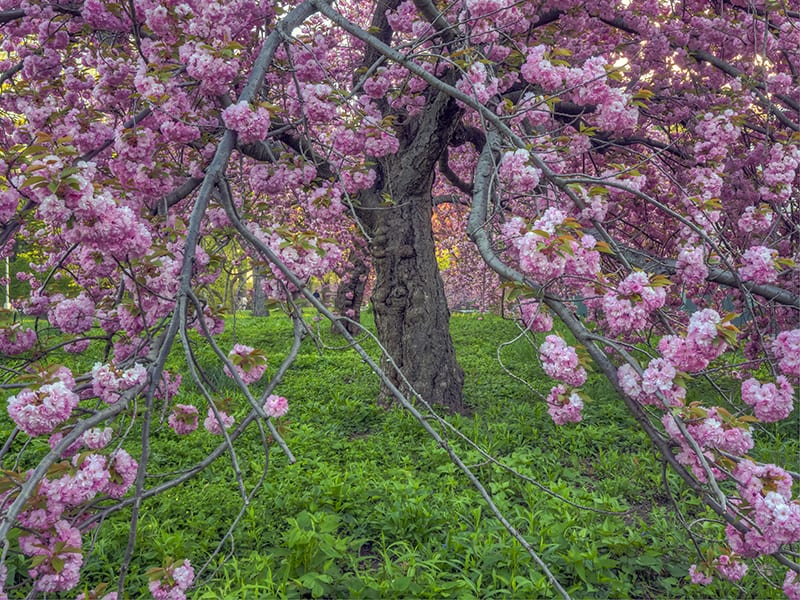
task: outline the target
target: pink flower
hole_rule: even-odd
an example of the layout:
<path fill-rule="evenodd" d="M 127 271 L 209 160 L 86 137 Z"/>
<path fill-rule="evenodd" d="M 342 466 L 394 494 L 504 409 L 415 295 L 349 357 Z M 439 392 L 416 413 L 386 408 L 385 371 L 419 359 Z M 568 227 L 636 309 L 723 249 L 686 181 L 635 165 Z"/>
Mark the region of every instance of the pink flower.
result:
<path fill-rule="evenodd" d="M 503 154 L 498 172 L 499 177 L 504 184 L 506 193 L 516 193 L 529 194 L 533 193 L 541 177 L 541 171 L 537 168 L 529 164 L 530 155 L 525 149 L 519 149 L 515 151 L 509 151 Z"/>
<path fill-rule="evenodd" d="M 8 355 L 13 355 L 20 354 L 29 350 L 34 346 L 37 340 L 36 333 L 30 328 L 26 328 L 23 332 L 21 324 L 16 324 L 11 327 L 0 329 L 0 353 Z"/>
<path fill-rule="evenodd" d="M 198 408 L 192 405 L 176 404 L 168 419 L 169 426 L 179 435 L 186 435 L 196 430 L 198 426 Z"/>
<path fill-rule="evenodd" d="M 648 274 L 638 271 L 630 274 L 621 281 L 615 290 L 608 291 L 603 297 L 603 309 L 607 322 L 612 333 L 622 333 L 641 329 L 646 325 L 649 314 L 663 306 L 666 299 L 666 288 L 662 286 L 652 286 Z"/>
<path fill-rule="evenodd" d="M 580 366 L 578 356 L 575 348 L 568 346 L 564 340 L 558 336 L 550 334 L 546 337 L 539 350 L 543 368 L 549 377 L 563 381 L 573 387 L 580 387 L 586 380 L 587 374 L 584 368 Z"/>
<path fill-rule="evenodd" d="M 147 380 L 147 371 L 141 364 L 137 363 L 129 369 L 122 371 L 114 365 L 96 363 L 92 369 L 92 390 L 99 398 L 108 404 L 114 404 L 120 399 L 122 392 L 142 384 Z"/>
<path fill-rule="evenodd" d="M 194 572 L 188 559 L 181 562 L 176 561 L 165 568 L 153 569 L 150 571 L 152 579 L 149 584 L 149 588 L 154 600 L 185 600 L 186 596 L 186 592 L 191 585 L 194 578 Z"/>
<path fill-rule="evenodd" d="M 267 366 L 267 359 L 263 352 L 242 344 L 236 344 L 233 349 L 229 352 L 228 356 L 232 363 L 236 372 L 245 384 L 250 384 L 259 380 L 263 375 Z M 224 371 L 230 377 L 232 377 L 231 373 L 226 365 Z"/>
<path fill-rule="evenodd" d="M 692 564 L 689 569 L 689 573 L 690 577 L 692 583 L 700 585 L 709 585 L 712 581 L 711 576 L 705 573 L 702 567 L 698 568 L 697 564 Z"/>
<path fill-rule="evenodd" d="M 37 436 L 52 432 L 55 427 L 69 418 L 79 402 L 79 397 L 66 386 L 62 381 L 41 386 L 36 392 L 26 388 L 8 399 L 8 413 L 21 430 L 31 436 Z"/>
<path fill-rule="evenodd" d="M 624 392 L 633 399 L 639 399 L 642 394 L 641 382 L 641 378 L 633 366 L 627 363 L 623 363 L 617 370 L 617 375 L 619 383 Z"/>
<path fill-rule="evenodd" d="M 771 346 L 773 351 L 779 359 L 778 366 L 785 375 L 792 375 L 800 377 L 800 329 L 795 329 L 790 331 L 784 331 L 778 334 Z"/>
<path fill-rule="evenodd" d="M 742 265 L 739 271 L 741 278 L 746 281 L 750 281 L 757 284 L 768 284 L 777 282 L 777 269 L 774 260 L 777 255 L 777 251 L 763 246 L 754 246 L 747 249 L 742 256 Z"/>
<path fill-rule="evenodd" d="M 683 283 L 689 285 L 699 285 L 703 283 L 708 275 L 708 269 L 705 263 L 705 254 L 703 246 L 695 246 L 687 245 L 681 249 L 676 262 L 677 279 Z"/>
<path fill-rule="evenodd" d="M 768 205 L 763 205 L 757 208 L 753 206 L 747 206 L 739 219 L 738 224 L 738 229 L 744 233 L 763 233 L 767 231 L 771 225 L 774 218 L 774 214 L 771 210 Z"/>
<path fill-rule="evenodd" d="M 568 422 L 580 422 L 582 419 L 581 411 L 584 405 L 578 393 L 574 391 L 568 394 L 566 388 L 562 385 L 558 385 L 552 388 L 547 398 L 548 406 L 548 412 L 555 424 L 562 425 Z"/>
<path fill-rule="evenodd" d="M 213 434 L 221 434 L 222 430 L 220 426 L 220 421 L 218 421 L 212 409 L 209 406 L 207 416 L 204 421 L 204 428 L 209 432 Z M 223 411 L 218 411 L 219 416 L 225 429 L 229 429 L 234 423 L 234 417 L 229 415 Z"/>
<path fill-rule="evenodd" d="M 739 581 L 746 573 L 748 569 L 747 564 L 737 560 L 731 555 L 722 554 L 714 561 L 714 565 L 720 574 L 726 579 L 730 581 Z"/>
<path fill-rule="evenodd" d="M 267 399 L 263 407 L 266 414 L 272 418 L 280 418 L 288 412 L 288 400 L 284 397 L 274 395 L 270 395 Z"/>
<path fill-rule="evenodd" d="M 262 107 L 253 108 L 247 102 L 244 101 L 231 105 L 222 112 L 222 118 L 226 127 L 237 132 L 239 141 L 244 144 L 260 141 L 266 138 L 269 132 L 270 124 L 270 115 L 268 110 Z"/>
<path fill-rule="evenodd" d="M 793 403 L 794 389 L 783 375 L 776 377 L 776 383 L 769 383 L 761 384 L 755 378 L 751 378 L 742 383 L 741 390 L 742 401 L 753 407 L 755 416 L 762 422 L 775 422 L 786 418 L 793 409 Z"/>
<path fill-rule="evenodd" d="M 675 384 L 674 380 L 677 375 L 675 367 L 668 361 L 662 358 L 658 358 L 652 360 L 642 374 L 642 381 L 641 386 L 644 393 L 654 396 L 661 394 L 669 405 L 676 406 L 680 406 L 685 395 L 685 389 Z"/>
<path fill-rule="evenodd" d="M 83 433 L 80 439 L 83 445 L 90 449 L 95 450 L 101 449 L 108 445 L 111 440 L 113 433 L 113 428 L 107 427 L 103 429 L 97 428 L 90 429 Z"/>
<path fill-rule="evenodd" d="M 50 323 L 61 330 L 66 333 L 83 333 L 92 327 L 94 320 L 95 303 L 83 291 L 79 296 L 73 299 L 69 299 L 63 300 L 55 305 L 50 311 L 48 316 Z"/>
<path fill-rule="evenodd" d="M 40 562 L 35 562 L 35 566 L 28 571 L 29 575 L 35 580 L 34 587 L 41 592 L 58 592 L 70 590 L 76 586 L 79 580 L 79 574 L 83 559 L 81 551 L 82 541 L 80 531 L 64 520 L 59 520 L 49 531 L 38 534 L 23 536 L 19 538 L 20 548 L 25 555 L 31 557 L 44 557 Z"/>
<path fill-rule="evenodd" d="M 800 600 L 800 581 L 796 572 L 789 568 L 786 573 L 782 588 L 783 591 L 789 600 Z"/>
<path fill-rule="evenodd" d="M 138 468 L 138 464 L 136 460 L 132 458 L 128 452 L 123 449 L 119 449 L 111 455 L 109 463 L 110 480 L 103 491 L 111 497 L 119 499 L 123 497 L 135 480 Z"/>
<path fill-rule="evenodd" d="M 553 324 L 552 316 L 546 311 L 539 302 L 532 300 L 528 300 L 520 303 L 519 307 L 520 315 L 523 325 L 531 331 L 538 332 L 546 332 L 552 330 Z"/>

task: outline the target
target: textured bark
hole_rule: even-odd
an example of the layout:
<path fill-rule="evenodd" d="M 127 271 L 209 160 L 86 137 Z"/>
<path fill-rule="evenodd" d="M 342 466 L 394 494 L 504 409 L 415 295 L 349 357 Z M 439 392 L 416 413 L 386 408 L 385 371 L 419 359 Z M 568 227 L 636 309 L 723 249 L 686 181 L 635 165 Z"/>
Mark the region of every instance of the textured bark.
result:
<path fill-rule="evenodd" d="M 269 311 L 266 305 L 266 295 L 263 286 L 264 276 L 260 266 L 254 272 L 254 276 L 252 302 L 252 316 L 269 316 Z"/>
<path fill-rule="evenodd" d="M 347 316 L 349 320 L 344 322 L 344 326 L 351 335 L 359 334 L 360 311 L 363 300 L 369 268 L 362 258 L 354 251 L 350 259 L 350 268 L 343 276 L 337 290 L 334 302 L 335 312 L 340 315 Z M 331 329 L 332 333 L 338 333 L 337 326 L 333 323 Z"/>
<path fill-rule="evenodd" d="M 425 400 L 453 411 L 464 412 L 465 408 L 462 402 L 463 372 L 457 363 L 449 327 L 450 314 L 436 260 L 432 221 L 432 188 L 435 166 L 452 133 L 460 111 L 452 100 L 442 95 L 430 99 L 423 114 L 404 128 L 399 153 L 378 161 L 379 179 L 374 189 L 360 194 L 359 215 L 371 238 L 369 246 L 376 280 L 371 298 L 378 336 L 396 365 L 403 373 L 411 385 Z M 400 390 L 406 387 L 389 361 L 384 359 L 383 366 Z"/>

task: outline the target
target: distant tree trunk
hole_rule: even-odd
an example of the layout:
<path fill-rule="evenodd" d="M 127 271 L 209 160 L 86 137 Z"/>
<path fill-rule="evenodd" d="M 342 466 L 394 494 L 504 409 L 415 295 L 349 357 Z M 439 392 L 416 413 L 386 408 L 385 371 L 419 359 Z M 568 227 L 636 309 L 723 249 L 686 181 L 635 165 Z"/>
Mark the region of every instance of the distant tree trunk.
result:
<path fill-rule="evenodd" d="M 398 153 L 378 160 L 379 177 L 374 188 L 360 193 L 358 214 L 370 235 L 369 247 L 375 272 L 375 286 L 371 297 L 378 337 L 395 363 L 418 393 L 427 401 L 463 413 L 462 392 L 464 373 L 457 363 L 449 328 L 449 310 L 436 258 L 432 222 L 432 189 L 436 163 L 452 134 L 456 119 L 460 112 L 455 102 L 442 95 L 432 97 L 422 114 L 405 128 Z M 382 365 L 395 384 L 402 389 L 406 388 L 388 359 Z"/>
<path fill-rule="evenodd" d="M 263 317 L 269 316 L 269 311 L 266 305 L 266 296 L 263 285 L 264 279 L 263 271 L 261 267 L 255 267 L 253 273 L 252 316 Z"/>
<path fill-rule="evenodd" d="M 349 262 L 350 268 L 343 275 L 335 296 L 334 305 L 337 314 L 348 317 L 349 321 L 343 323 L 351 335 L 356 335 L 359 331 L 358 323 L 360 323 L 360 310 L 363 301 L 369 267 L 356 250 L 352 250 Z M 332 325 L 332 332 L 337 333 L 336 327 Z"/>

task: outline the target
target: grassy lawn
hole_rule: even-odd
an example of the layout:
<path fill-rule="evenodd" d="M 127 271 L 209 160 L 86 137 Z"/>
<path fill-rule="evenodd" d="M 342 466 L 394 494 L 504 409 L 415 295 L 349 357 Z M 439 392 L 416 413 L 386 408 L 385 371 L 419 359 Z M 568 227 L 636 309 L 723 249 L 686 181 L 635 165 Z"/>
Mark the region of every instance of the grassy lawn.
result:
<path fill-rule="evenodd" d="M 409 414 L 377 405 L 378 379 L 353 352 L 345 350 L 320 350 L 310 338 L 304 341 L 300 356 L 276 392 L 289 398 L 290 412 L 281 422 L 283 436 L 298 460 L 291 466 L 275 444 L 270 447 L 267 480 L 246 508 L 236 531 L 202 574 L 194 598 L 340 597 L 505 597 L 534 598 L 555 596 L 524 550 L 504 531 L 469 483 Z M 447 438 L 481 479 L 511 522 L 521 531 L 575 598 L 680 598 L 783 597 L 750 575 L 743 589 L 719 581 L 705 588 L 688 583 L 687 568 L 699 557 L 673 509 L 671 496 L 678 500 L 698 537 L 716 537 L 722 527 L 669 475 L 670 494 L 663 485 L 660 461 L 621 403 L 597 374 L 584 386 L 590 398 L 580 425 L 554 426 L 542 401 L 523 383 L 507 375 L 497 360 L 498 346 L 518 335 L 515 325 L 498 317 L 455 314 L 451 323 L 459 360 L 466 373 L 465 395 L 474 412 L 471 417 L 453 416 L 450 421 L 498 460 L 539 484 L 529 483 L 490 461 L 451 434 Z M 146 594 L 146 569 L 162 564 L 164 557 L 189 558 L 198 571 L 242 507 L 230 460 L 225 456 L 195 479 L 145 503 L 136 555 L 129 580 L 131 598 Z M 270 375 L 288 351 L 292 324 L 283 316 L 263 318 L 238 317 L 219 341 L 226 350 L 236 341 L 263 349 L 270 359 Z M 155 430 L 150 474 L 173 473 L 199 460 L 221 440 L 201 429 L 181 439 L 163 424 Z M 130 528 L 125 511 L 105 522 L 86 564 L 92 582 L 114 582 Z M 546 394 L 549 386 L 538 367 L 533 346 L 523 339 L 501 348 L 501 358 L 513 373 Z M 266 457 L 257 428 L 252 426 L 237 443 L 237 457 L 249 490 L 258 483 Z M 245 399 L 236 397 L 210 349 L 199 342 L 195 351 L 223 395 L 228 391 L 238 419 L 246 412 Z M 767 432 L 774 461 L 797 455 L 797 418 Z M 205 404 L 186 379 L 179 402 L 196 403 L 204 417 Z M 323 326 L 322 339 L 328 345 L 342 344 Z M 186 372 L 178 352 L 170 368 Z"/>

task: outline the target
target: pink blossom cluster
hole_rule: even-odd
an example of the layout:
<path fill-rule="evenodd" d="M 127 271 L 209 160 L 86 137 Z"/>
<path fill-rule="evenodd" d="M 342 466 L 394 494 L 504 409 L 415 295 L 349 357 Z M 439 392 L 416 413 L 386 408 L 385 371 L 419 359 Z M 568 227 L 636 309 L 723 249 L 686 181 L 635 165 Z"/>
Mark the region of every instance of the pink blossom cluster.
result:
<path fill-rule="evenodd" d="M 501 33 L 511 34 L 521 32 L 525 27 L 527 22 L 517 3 L 512 0 L 467 0 L 466 5 L 470 18 L 470 39 L 473 43 L 487 45 L 488 57 L 499 62 L 506 56 L 499 52 L 507 49 L 501 45 L 492 43 L 500 39 Z"/>
<path fill-rule="evenodd" d="M 498 79 L 488 72 L 485 65 L 480 62 L 473 62 L 467 71 L 457 83 L 456 86 L 459 90 L 468 95 L 475 98 L 481 104 L 487 104 L 491 98 L 498 93 Z"/>
<path fill-rule="evenodd" d="M 578 387 L 585 383 L 587 376 L 586 370 L 580 365 L 578 356 L 574 347 L 568 346 L 565 340 L 551 333 L 540 346 L 539 351 L 544 371 L 549 376 L 564 382 L 573 387 Z"/>
<path fill-rule="evenodd" d="M 206 44 L 189 42 L 179 47 L 179 58 L 186 66 L 186 73 L 198 82 L 202 91 L 214 96 L 224 94 L 239 71 L 239 65 L 237 60 L 215 56 L 212 49 Z"/>
<path fill-rule="evenodd" d="M 753 206 L 746 207 L 739 218 L 737 225 L 739 230 L 744 233 L 756 233 L 761 234 L 767 232 L 772 225 L 775 215 L 767 204 L 762 204 L 757 208 Z"/>
<path fill-rule="evenodd" d="M 260 351 L 248 346 L 240 344 L 235 344 L 232 350 L 229 352 L 228 357 L 233 365 L 235 371 L 244 383 L 249 385 L 259 380 L 265 373 L 267 366 L 267 360 L 265 355 Z M 229 377 L 233 376 L 226 365 L 224 371 Z"/>
<path fill-rule="evenodd" d="M 797 573 L 791 569 L 787 569 L 787 570 L 782 587 L 782 590 L 789 600 L 800 600 L 800 577 L 798 577 Z"/>
<path fill-rule="evenodd" d="M 538 332 L 544 332 L 551 331 L 553 327 L 553 318 L 540 302 L 533 300 L 525 300 L 519 303 L 520 318 L 524 326 L 531 331 Z"/>
<path fill-rule="evenodd" d="M 44 557 L 35 560 L 29 574 L 35 581 L 35 589 L 47 592 L 65 591 L 74 587 L 78 581 L 78 573 L 82 562 L 80 530 L 69 524 L 73 512 L 80 515 L 98 494 L 106 494 L 114 498 L 121 498 L 127 491 L 135 478 L 138 466 L 135 460 L 123 449 L 118 449 L 109 458 L 96 454 L 83 454 L 73 457 L 70 463 L 61 463 L 67 472 L 54 480 L 44 476 L 36 490 L 35 494 L 24 507 L 18 518 L 21 525 L 29 531 L 30 535 L 20 536 L 19 542 L 22 552 L 27 555 Z"/>
<path fill-rule="evenodd" d="M 560 252 L 556 246 L 557 240 L 555 236 L 557 226 L 565 220 L 566 214 L 556 208 L 549 208 L 541 218 L 536 220 L 533 225 L 533 231 L 527 231 L 521 236 L 511 241 L 518 251 L 520 268 L 538 282 L 546 282 L 561 276 L 565 271 L 567 260 L 564 252 Z"/>
<path fill-rule="evenodd" d="M 273 250 L 298 278 L 305 281 L 312 277 L 320 277 L 333 270 L 335 266 L 339 264 L 342 258 L 342 249 L 337 244 L 312 236 L 304 236 L 301 243 L 292 244 L 276 231 L 269 233 L 264 232 L 256 223 L 248 225 L 255 235 Z M 270 265 L 272 278 L 265 278 L 264 287 L 268 297 L 282 298 L 286 291 L 294 291 L 294 287 L 277 267 Z M 369 170 L 374 175 L 375 171 Z"/>
<path fill-rule="evenodd" d="M 560 384 L 551 388 L 547 398 L 548 408 L 548 412 L 555 424 L 560 425 L 570 422 L 580 422 L 582 419 L 581 411 L 584 404 L 579 394 L 575 391 L 568 391 L 565 386 Z"/>
<path fill-rule="evenodd" d="M 747 564 L 741 561 L 735 553 L 721 554 L 712 561 L 710 566 L 708 565 L 699 566 L 695 564 L 690 566 L 689 572 L 692 583 L 702 585 L 709 585 L 713 581 L 712 574 L 714 569 L 724 578 L 730 581 L 738 581 L 742 579 L 748 570 Z"/>
<path fill-rule="evenodd" d="M 742 265 L 739 270 L 739 274 L 744 281 L 749 281 L 758 284 L 768 284 L 777 282 L 777 267 L 775 263 L 775 259 L 778 253 L 775 249 L 768 248 L 763 246 L 752 246 L 745 251 L 742 256 Z"/>
<path fill-rule="evenodd" d="M 786 418 L 791 413 L 793 406 L 794 389 L 786 378 L 782 375 L 777 377 L 775 383 L 760 383 L 756 378 L 751 378 L 743 382 L 741 386 L 741 397 L 744 402 L 753 407 L 755 416 L 762 422 L 775 422 Z"/>
<path fill-rule="evenodd" d="M 641 384 L 642 395 L 638 398 L 642 403 L 673 406 L 681 406 L 685 398 L 686 389 L 674 381 L 678 373 L 675 367 L 669 360 L 662 358 L 655 358 L 649 362 L 641 377 Z"/>
<path fill-rule="evenodd" d="M 417 12 L 413 0 L 405 0 L 399 4 L 395 10 L 387 11 L 386 15 L 388 23 L 395 33 L 412 33 L 414 22 L 418 20 Z"/>
<path fill-rule="evenodd" d="M 353 166 L 355 167 L 344 169 L 341 174 L 342 183 L 345 191 L 349 194 L 355 194 L 362 190 L 369 189 L 376 181 L 377 175 L 374 169 L 361 166 Z"/>
<path fill-rule="evenodd" d="M 26 388 L 8 399 L 8 414 L 21 430 L 31 436 L 37 436 L 47 434 L 53 431 L 55 427 L 67 420 L 78 405 L 79 398 L 63 380 L 43 385 L 35 390 Z"/>
<path fill-rule="evenodd" d="M 108 496 L 118 499 L 123 497 L 135 480 L 138 468 L 138 463 L 128 452 L 123 449 L 118 449 L 110 456 L 109 465 L 110 479 L 104 491 Z"/>
<path fill-rule="evenodd" d="M 733 110 L 729 109 L 719 114 L 706 113 L 695 127 L 695 133 L 701 141 L 696 142 L 694 146 L 695 155 L 700 162 L 710 162 L 721 161 L 726 157 L 727 153 L 741 133 L 741 129 L 730 121 L 734 115 Z"/>
<path fill-rule="evenodd" d="M 685 337 L 670 335 L 663 336 L 659 342 L 658 348 L 662 355 L 679 369 L 688 372 L 696 372 L 706 368 L 708 364 L 724 352 L 727 346 L 719 331 L 721 316 L 714 309 L 703 309 L 693 313 L 690 318 Z"/>
<path fill-rule="evenodd" d="M 264 410 L 267 415 L 272 418 L 279 418 L 285 415 L 288 411 L 288 401 L 285 397 L 279 396 L 273 394 L 268 397 L 263 407 Z"/>
<path fill-rule="evenodd" d="M 37 338 L 36 332 L 30 328 L 23 330 L 21 324 L 17 324 L 6 328 L 0 328 L 0 353 L 11 356 L 23 353 L 29 350 L 36 344 Z"/>
<path fill-rule="evenodd" d="M 705 282 L 708 275 L 708 269 L 705 263 L 705 252 L 702 245 L 690 245 L 683 246 L 678 255 L 676 263 L 676 279 L 687 285 L 699 285 Z"/>
<path fill-rule="evenodd" d="M 168 424 L 177 435 L 186 435 L 196 430 L 198 426 L 198 409 L 194 405 L 176 404 L 168 418 Z"/>
<path fill-rule="evenodd" d="M 559 65 L 557 66 L 553 65 L 549 59 L 545 57 L 547 49 L 544 45 L 538 45 L 532 48 L 529 48 L 525 63 L 520 68 L 520 72 L 523 77 L 528 83 L 541 85 L 547 91 L 555 91 L 563 85 L 568 76 L 568 67 Z"/>
<path fill-rule="evenodd" d="M 51 324 L 66 333 L 78 334 L 86 331 L 91 328 L 94 322 L 95 310 L 95 304 L 92 300 L 85 292 L 81 292 L 75 299 L 64 299 L 54 305 L 49 312 L 48 318 Z"/>
<path fill-rule="evenodd" d="M 332 101 L 333 89 L 329 85 L 321 83 L 305 83 L 301 85 L 300 90 L 302 101 L 302 113 L 308 119 L 309 123 L 316 124 L 327 124 L 334 120 L 337 111 L 336 104 Z"/>
<path fill-rule="evenodd" d="M 62 452 L 61 456 L 65 458 L 70 458 L 76 454 L 83 448 L 88 448 L 92 450 L 98 450 L 103 448 L 109 444 L 113 435 L 113 429 L 109 427 L 101 429 L 99 428 L 92 428 L 83 433 L 74 443 L 69 446 Z M 49 446 L 54 449 L 72 428 L 68 426 L 55 431 L 49 436 L 48 441 Z"/>
<path fill-rule="evenodd" d="M 707 569 L 697 565 L 698 564 L 692 564 L 689 568 L 689 575 L 692 583 L 698 585 L 707 585 L 711 584 L 713 580 Z"/>
<path fill-rule="evenodd" d="M 519 149 L 518 150 L 505 152 L 502 157 L 498 171 L 498 175 L 504 186 L 504 191 L 510 194 L 528 194 L 532 193 L 540 181 L 541 171 L 529 163 L 530 155 L 525 149 Z"/>
<path fill-rule="evenodd" d="M 164 370 L 155 392 L 155 397 L 167 400 L 173 398 L 179 390 L 182 382 L 182 377 L 180 373 L 173 373 Z"/>
<path fill-rule="evenodd" d="M 609 329 L 613 334 L 623 333 L 643 329 L 647 323 L 649 314 L 663 306 L 666 299 L 666 290 L 664 286 L 652 286 L 647 273 L 638 271 L 630 274 L 621 281 L 616 290 L 610 290 L 603 297 L 602 306 Z"/>
<path fill-rule="evenodd" d="M 800 328 L 779 333 L 771 344 L 771 348 L 778 359 L 778 367 L 785 375 L 790 376 L 800 377 Z"/>
<path fill-rule="evenodd" d="M 789 199 L 792 194 L 794 182 L 800 169 L 800 145 L 794 144 L 773 144 L 770 149 L 769 155 L 763 170 L 763 179 L 765 186 L 760 191 L 766 199 L 776 201 L 784 201 Z"/>
<path fill-rule="evenodd" d="M 743 423 L 724 417 L 716 407 L 706 408 L 699 406 L 694 406 L 681 411 L 678 415 L 684 421 L 686 430 L 701 451 L 716 479 L 724 479 L 724 473 L 715 466 L 716 450 L 739 456 L 746 454 L 754 445 L 751 428 Z M 699 481 L 707 482 L 708 478 L 707 473 L 691 443 L 680 430 L 672 414 L 665 414 L 662 418 L 662 423 L 670 437 L 678 443 L 680 451 L 675 456 L 681 464 L 690 468 Z"/>
<path fill-rule="evenodd" d="M 730 581 L 738 581 L 742 579 L 748 570 L 747 564 L 737 559 L 736 554 L 722 554 L 714 560 L 714 565 L 721 576 Z"/>
<path fill-rule="evenodd" d="M 260 106 L 252 107 L 246 100 L 229 106 L 223 111 L 221 116 L 226 127 L 236 132 L 241 143 L 247 144 L 263 140 L 268 136 L 270 125 L 270 114 L 268 110 Z"/>
<path fill-rule="evenodd" d="M 391 83 L 385 68 L 380 68 L 370 77 L 364 81 L 363 88 L 366 94 L 372 98 L 377 99 L 383 98 L 387 93 L 390 87 Z"/>
<path fill-rule="evenodd" d="M 81 550 L 82 542 L 80 531 L 65 520 L 59 520 L 48 530 L 29 535 L 20 536 L 19 541 L 20 548 L 27 557 L 37 557 L 29 571 L 29 575 L 35 580 L 34 587 L 39 592 L 61 592 L 74 588 L 78 583 L 83 557 Z"/>
<path fill-rule="evenodd" d="M 20 197 L 18 192 L 12 188 L 5 190 L 0 190 L 0 223 L 8 222 L 14 215 L 18 207 Z"/>
<path fill-rule="evenodd" d="M 730 524 L 726 526 L 726 536 L 731 549 L 738 554 L 748 558 L 777 552 L 783 545 L 797 543 L 800 539 L 800 502 L 792 501 L 791 494 L 792 480 L 790 475 L 775 465 L 758 465 L 748 460 L 741 460 L 733 472 L 733 476 L 737 483 L 737 489 L 743 502 L 739 507 L 756 526 L 750 526 L 744 534 Z"/>
<path fill-rule="evenodd" d="M 98 450 L 107 446 L 111 441 L 113 434 L 113 429 L 109 427 L 103 428 L 92 428 L 84 432 L 79 439 L 80 439 L 82 445 L 92 450 Z"/>
<path fill-rule="evenodd" d="M 572 88 L 570 95 L 575 102 L 584 105 L 592 105 L 596 108 L 594 117 L 598 126 L 605 131 L 618 131 L 629 130 L 635 126 L 638 118 L 638 110 L 630 104 L 630 95 L 622 89 L 609 87 L 606 69 L 607 60 L 600 56 L 591 57 L 580 67 L 570 67 L 563 65 L 556 65 L 546 57 L 547 48 L 541 44 L 529 49 L 526 62 L 519 68 L 523 78 L 530 83 L 540 85 L 547 91 L 554 91 L 562 87 Z"/>
<path fill-rule="evenodd" d="M 218 409 L 219 421 L 210 407 L 207 412 L 207 416 L 204 420 L 203 424 L 205 429 L 210 433 L 218 435 L 222 435 L 222 427 L 226 430 L 230 428 L 234 423 L 235 421 L 234 417 Z M 221 428 L 220 424 L 220 420 L 222 424 Z"/>
<path fill-rule="evenodd" d="M 361 124 L 360 132 L 364 137 L 364 150 L 368 156 L 376 158 L 396 153 L 399 148 L 399 140 L 375 119 L 369 116 L 364 118 Z"/>
<path fill-rule="evenodd" d="M 674 381 L 678 373 L 674 366 L 669 361 L 662 358 L 652 360 L 641 376 L 632 365 L 625 363 L 618 368 L 617 375 L 621 387 L 626 394 L 633 399 L 637 400 L 641 403 L 663 407 L 665 402 L 670 406 L 682 406 L 685 396 L 686 390 Z"/>
<path fill-rule="evenodd" d="M 147 378 L 147 372 L 145 367 L 138 363 L 123 371 L 114 365 L 108 364 L 95 363 L 91 371 L 92 379 L 92 390 L 99 398 L 108 404 L 114 404 L 118 402 L 123 392 L 130 389 L 143 384 Z"/>
<path fill-rule="evenodd" d="M 181 561 L 177 561 L 162 569 L 154 569 L 151 581 L 149 583 L 149 590 L 155 600 L 185 600 L 187 591 L 191 585 L 194 579 L 194 571 L 188 559 Z"/>

